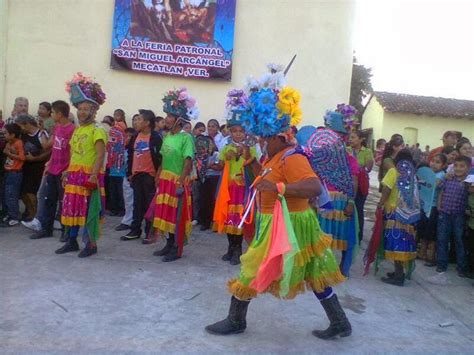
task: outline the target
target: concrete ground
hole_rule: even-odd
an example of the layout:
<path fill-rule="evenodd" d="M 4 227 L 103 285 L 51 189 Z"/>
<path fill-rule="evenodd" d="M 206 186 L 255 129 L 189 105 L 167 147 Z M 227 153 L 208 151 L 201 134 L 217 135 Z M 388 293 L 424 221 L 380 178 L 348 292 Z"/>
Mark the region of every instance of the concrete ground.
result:
<path fill-rule="evenodd" d="M 267 295 L 252 301 L 249 308 L 247 332 L 236 336 L 222 337 L 208 335 L 203 327 L 226 316 L 230 298 L 226 288 L 226 280 L 238 274 L 238 268 L 219 260 L 226 247 L 226 239 L 212 233 L 194 232 L 181 260 L 165 264 L 151 253 L 163 244 L 146 246 L 137 241 L 120 242 L 120 233 L 112 231 L 120 219 L 109 217 L 106 223 L 98 254 L 86 259 L 79 259 L 75 253 L 55 255 L 54 250 L 61 246 L 57 238 L 30 240 L 28 231 L 22 227 L 0 230 L 0 353 L 153 353 L 157 352 L 190 353 L 246 352 L 251 353 L 398 353 L 403 351 L 410 353 L 472 353 L 474 348 L 474 289 L 472 280 L 458 278 L 452 265 L 446 277 L 434 278 L 435 272 L 418 262 L 412 279 L 403 287 L 388 286 L 380 281 L 380 276 L 393 268 L 386 262 L 378 275 L 362 276 L 362 258 L 366 245 L 365 241 L 352 270 L 351 279 L 335 289 L 353 326 L 353 336 L 331 341 L 322 341 L 310 335 L 313 329 L 327 327 L 327 318 L 312 292 L 301 295 L 293 301 L 281 301 Z M 370 197 L 367 206 L 369 220 L 373 215 L 376 197 Z M 370 220 L 366 227 L 366 240 L 370 237 Z"/>

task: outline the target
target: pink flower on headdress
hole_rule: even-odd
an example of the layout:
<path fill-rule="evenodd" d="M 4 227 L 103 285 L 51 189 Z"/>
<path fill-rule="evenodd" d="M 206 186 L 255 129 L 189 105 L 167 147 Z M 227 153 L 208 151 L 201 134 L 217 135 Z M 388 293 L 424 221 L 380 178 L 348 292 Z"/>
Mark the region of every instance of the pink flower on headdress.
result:
<path fill-rule="evenodd" d="M 196 100 L 192 97 L 188 97 L 188 99 L 186 101 L 186 107 L 189 109 L 194 107 L 196 103 Z"/>
<path fill-rule="evenodd" d="M 178 100 L 183 101 L 187 100 L 189 95 L 188 94 L 186 90 L 182 90 L 184 91 L 179 92 Z"/>

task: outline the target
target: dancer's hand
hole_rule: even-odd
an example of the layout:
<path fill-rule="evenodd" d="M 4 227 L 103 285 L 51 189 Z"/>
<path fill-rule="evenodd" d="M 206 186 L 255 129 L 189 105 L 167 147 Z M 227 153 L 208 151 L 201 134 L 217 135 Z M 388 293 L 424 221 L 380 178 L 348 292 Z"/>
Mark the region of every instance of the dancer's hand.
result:
<path fill-rule="evenodd" d="M 277 193 L 278 191 L 275 183 L 269 181 L 264 179 L 260 182 L 256 184 L 256 189 L 260 192 L 272 192 Z"/>
<path fill-rule="evenodd" d="M 351 217 L 353 215 L 354 211 L 354 204 L 352 203 L 348 203 L 345 209 L 344 210 L 344 215 L 348 217 Z"/>

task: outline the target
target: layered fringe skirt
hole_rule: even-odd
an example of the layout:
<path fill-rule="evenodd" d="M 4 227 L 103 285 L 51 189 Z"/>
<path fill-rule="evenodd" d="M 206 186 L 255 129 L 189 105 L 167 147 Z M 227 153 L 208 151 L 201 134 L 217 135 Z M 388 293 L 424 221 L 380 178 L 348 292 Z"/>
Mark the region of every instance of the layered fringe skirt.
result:
<path fill-rule="evenodd" d="M 332 248 L 343 251 L 352 250 L 357 243 L 358 228 L 357 225 L 357 213 L 354 205 L 354 214 L 350 217 L 348 217 L 343 213 L 348 203 L 346 195 L 339 192 L 330 191 L 329 193 L 332 201 L 332 210 L 323 210 L 319 211 L 319 222 L 322 230 L 332 237 Z"/>
<path fill-rule="evenodd" d="M 408 263 L 416 259 L 415 229 L 413 225 L 405 224 L 396 220 L 395 213 L 386 213 L 384 215 L 384 230 L 383 234 L 384 238 L 384 256 L 386 260 L 399 261 Z"/>
<path fill-rule="evenodd" d="M 61 217 L 61 223 L 65 226 L 85 226 L 88 214 L 91 190 L 85 187 L 92 173 L 92 169 L 88 167 L 77 166 L 73 166 L 68 169 L 68 173 L 65 186 Z M 100 215 L 103 216 L 105 201 L 104 174 L 100 173 L 98 178 L 102 210 Z"/>
<path fill-rule="evenodd" d="M 227 213 L 227 218 L 224 224 L 224 228 L 222 232 L 223 233 L 235 235 L 243 235 L 243 228 L 238 228 L 244 208 L 244 203 L 246 192 L 245 182 L 241 181 L 231 180 L 228 187 L 230 199 L 228 204 Z M 214 225 L 213 229 L 216 231 L 218 226 Z"/>
<path fill-rule="evenodd" d="M 292 259 L 292 265 L 291 269 L 283 268 L 290 274 L 284 276 L 289 282 L 289 289 L 285 291 L 286 295 L 282 296 L 282 280 L 273 281 L 267 289 L 262 292 L 270 293 L 278 298 L 291 299 L 308 290 L 323 292 L 325 288 L 336 285 L 346 279 L 340 272 L 338 264 L 331 250 L 331 237 L 323 233 L 319 226 L 315 212 L 311 208 L 301 212 L 290 212 L 290 218 L 298 247 L 298 251 Z M 247 251 L 241 258 L 241 268 L 239 278 L 230 280 L 228 285 L 230 293 L 242 300 L 256 297 L 259 292 L 250 285 L 255 278 L 268 253 L 270 246 L 273 214 L 257 214 L 256 218 L 257 232 Z"/>
<path fill-rule="evenodd" d="M 153 221 L 153 227 L 156 228 L 164 233 L 176 234 L 176 225 L 181 221 L 177 219 L 185 218 L 185 237 L 188 238 L 192 230 L 191 218 L 192 212 L 192 208 L 191 195 L 190 191 L 180 196 L 177 193 L 179 176 L 169 171 L 161 171 L 158 189 L 158 193 L 155 200 L 155 213 Z M 184 197 L 186 200 L 186 206 L 183 205 L 181 211 L 178 210 L 179 203 L 179 199 Z M 183 209 L 187 211 L 187 214 L 182 213 Z"/>

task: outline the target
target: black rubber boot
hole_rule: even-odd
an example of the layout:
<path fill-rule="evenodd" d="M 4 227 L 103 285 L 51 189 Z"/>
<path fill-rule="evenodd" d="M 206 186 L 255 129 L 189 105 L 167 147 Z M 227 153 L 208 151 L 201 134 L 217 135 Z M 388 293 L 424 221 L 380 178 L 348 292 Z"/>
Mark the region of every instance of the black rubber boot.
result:
<path fill-rule="evenodd" d="M 44 230 L 41 230 L 30 236 L 30 239 L 34 239 L 32 240 L 39 239 L 53 237 L 53 236 L 52 232 L 48 232 Z"/>
<path fill-rule="evenodd" d="M 79 251 L 79 246 L 76 239 L 69 239 L 64 246 L 60 248 L 55 251 L 56 254 L 66 254 L 64 253 Z"/>
<path fill-rule="evenodd" d="M 403 286 L 404 284 L 405 279 L 405 275 L 403 271 L 403 264 L 400 262 L 396 261 L 395 264 L 395 272 L 393 273 L 389 273 L 388 272 L 387 277 L 382 277 L 382 281 L 388 284 L 399 286 Z"/>
<path fill-rule="evenodd" d="M 227 253 L 223 255 L 221 259 L 224 261 L 230 261 L 232 257 L 232 249 L 235 237 L 231 234 L 227 234 L 228 244 L 228 246 Z"/>
<path fill-rule="evenodd" d="M 67 242 L 68 238 L 68 234 L 66 230 L 63 228 L 61 232 L 60 242 L 64 242 L 63 243 Z"/>
<path fill-rule="evenodd" d="M 241 236 L 234 236 L 234 243 L 232 249 L 232 255 L 230 260 L 230 264 L 232 265 L 236 265 L 240 264 L 240 258 L 242 254 L 242 245 L 243 237 Z"/>
<path fill-rule="evenodd" d="M 250 300 L 246 301 L 242 301 L 232 296 L 228 316 L 223 320 L 208 326 L 205 328 L 208 333 L 216 335 L 225 335 L 236 334 L 244 332 L 246 328 L 246 316 L 248 307 Z"/>
<path fill-rule="evenodd" d="M 174 243 L 174 237 L 169 236 L 166 240 L 166 245 L 161 249 L 153 253 L 154 256 L 164 256 L 170 253 Z"/>
<path fill-rule="evenodd" d="M 97 253 L 97 246 L 95 245 L 87 244 L 86 246 L 78 255 L 79 258 L 83 258 L 88 257 Z"/>
<path fill-rule="evenodd" d="M 169 253 L 165 255 L 162 259 L 163 262 L 171 262 L 176 260 L 180 258 L 180 256 L 178 256 L 178 247 L 177 245 L 173 245 L 171 248 Z"/>
<path fill-rule="evenodd" d="M 347 318 L 345 313 L 340 304 L 338 300 L 337 295 L 334 295 L 327 299 L 320 301 L 325 311 L 330 322 L 329 327 L 325 330 L 315 330 L 311 333 L 317 337 L 325 340 L 334 338 L 338 336 L 342 337 L 346 337 L 351 335 L 352 331 L 351 325 Z"/>

